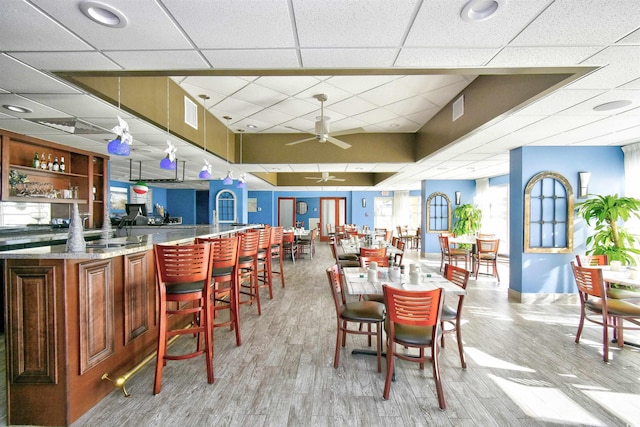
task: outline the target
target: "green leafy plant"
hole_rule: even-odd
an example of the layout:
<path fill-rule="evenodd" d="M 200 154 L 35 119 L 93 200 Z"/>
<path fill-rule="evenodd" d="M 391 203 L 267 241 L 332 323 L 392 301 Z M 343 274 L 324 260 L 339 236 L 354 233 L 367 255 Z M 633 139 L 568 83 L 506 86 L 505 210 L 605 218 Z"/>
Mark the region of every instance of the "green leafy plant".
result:
<path fill-rule="evenodd" d="M 464 204 L 459 206 L 454 210 L 455 222 L 454 226 L 452 230 L 456 235 L 474 235 L 480 231 L 482 216 L 482 211 L 471 204 Z"/>
<path fill-rule="evenodd" d="M 610 261 L 618 260 L 627 265 L 636 265 L 635 255 L 640 254 L 640 250 L 635 247 L 635 237 L 624 228 L 623 224 L 631 217 L 640 218 L 640 200 L 632 198 L 615 195 L 598 195 L 583 202 L 576 204 L 578 214 L 583 217 L 589 226 L 594 225 L 594 234 L 586 239 L 587 249 L 586 253 L 590 255 L 606 255 Z"/>

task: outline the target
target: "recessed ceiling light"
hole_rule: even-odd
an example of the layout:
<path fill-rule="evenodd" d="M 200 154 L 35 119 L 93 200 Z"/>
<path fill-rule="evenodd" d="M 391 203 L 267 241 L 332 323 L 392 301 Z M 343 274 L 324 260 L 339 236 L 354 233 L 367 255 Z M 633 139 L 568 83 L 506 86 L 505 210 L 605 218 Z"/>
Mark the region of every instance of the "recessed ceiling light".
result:
<path fill-rule="evenodd" d="M 102 25 L 114 28 L 124 28 L 127 24 L 127 19 L 123 13 L 111 6 L 100 2 L 90 1 L 84 1 L 79 4 L 79 7 L 83 14 L 93 21 Z"/>
<path fill-rule="evenodd" d="M 252 124 L 248 124 L 247 127 L 251 129 L 256 129 L 259 127 L 256 125 Z"/>
<path fill-rule="evenodd" d="M 494 16 L 506 0 L 470 0 L 463 8 L 461 12 L 461 18 L 467 22 L 479 22 L 487 20 Z"/>
<path fill-rule="evenodd" d="M 391 128 L 397 128 L 401 126 L 397 123 L 392 123 L 388 126 Z"/>
<path fill-rule="evenodd" d="M 20 113 L 30 113 L 34 112 L 32 110 L 25 107 L 23 107 L 15 105 L 6 104 L 2 107 L 10 111 Z"/>
<path fill-rule="evenodd" d="M 593 108 L 594 111 L 608 111 L 623 108 L 628 106 L 633 102 L 629 100 L 616 100 L 618 101 L 613 101 L 601 104 L 594 107 Z"/>

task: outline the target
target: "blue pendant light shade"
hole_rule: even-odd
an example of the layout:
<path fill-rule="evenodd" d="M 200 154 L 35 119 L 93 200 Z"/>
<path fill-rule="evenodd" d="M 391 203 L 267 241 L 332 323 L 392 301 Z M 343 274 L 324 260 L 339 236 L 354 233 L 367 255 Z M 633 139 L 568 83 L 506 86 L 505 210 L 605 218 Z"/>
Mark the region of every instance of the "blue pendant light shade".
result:
<path fill-rule="evenodd" d="M 245 188 L 246 186 L 246 174 L 244 173 L 242 173 L 238 181 L 237 188 Z"/>
<path fill-rule="evenodd" d="M 130 134 L 128 125 L 118 114 L 118 126 L 116 126 L 111 130 L 118 136 L 109 142 L 107 149 L 109 154 L 121 156 L 128 156 L 131 150 L 130 147 L 133 139 L 131 134 Z M 120 76 L 118 79 L 118 109 L 120 112 Z"/>
<path fill-rule="evenodd" d="M 211 167 L 210 163 L 206 160 L 207 148 L 206 150 L 207 144 L 206 121 L 207 117 L 206 100 L 211 98 L 205 94 L 200 94 L 199 96 L 203 101 L 203 106 L 204 110 L 203 117 L 203 135 L 204 133 L 203 141 L 204 161 L 204 165 L 201 170 L 199 174 L 199 179 L 208 180 L 212 179 L 211 171 Z"/>
<path fill-rule="evenodd" d="M 233 178 L 231 170 L 230 172 L 229 170 L 227 175 L 223 180 L 223 184 L 226 185 L 232 185 L 233 183 Z"/>
<path fill-rule="evenodd" d="M 121 156 L 128 156 L 131 150 L 129 144 L 121 140 L 119 136 L 112 140 L 108 144 L 108 153 L 111 154 Z"/>
<path fill-rule="evenodd" d="M 173 162 L 169 157 L 168 155 L 163 159 L 161 160 L 160 164 L 160 168 L 168 170 L 175 170 L 176 168 L 176 162 L 174 158 Z"/>

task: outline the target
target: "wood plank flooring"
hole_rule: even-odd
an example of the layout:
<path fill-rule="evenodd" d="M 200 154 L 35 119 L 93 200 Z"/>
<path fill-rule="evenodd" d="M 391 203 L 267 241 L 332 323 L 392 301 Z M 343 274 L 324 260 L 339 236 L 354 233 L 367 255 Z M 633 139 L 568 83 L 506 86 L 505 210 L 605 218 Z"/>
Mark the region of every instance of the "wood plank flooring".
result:
<path fill-rule="evenodd" d="M 440 411 L 429 365 L 421 372 L 415 363 L 400 361 L 396 364 L 397 376 L 388 401 L 381 399 L 385 374 L 376 372 L 375 357 L 350 355 L 352 349 L 366 347 L 366 338 L 349 336 L 337 370 L 333 368 L 336 319 L 325 272 L 332 260 L 328 245 L 319 243 L 314 260 L 285 261 L 287 287 L 274 286 L 274 300 L 263 289 L 262 316 L 258 316 L 255 307 L 243 306 L 241 310 L 243 345 L 236 348 L 233 332 L 226 329 L 215 330 L 215 384 L 207 385 L 204 361 L 200 358 L 185 361 L 169 362 L 164 371 L 163 389 L 159 395 L 152 396 L 154 360 L 128 381 L 129 399 L 117 389 L 76 422 L 74 426 L 120 425 L 125 426 L 387 426 L 391 425 L 430 426 L 543 426 L 566 425 L 611 426 L 640 425 L 640 349 L 612 347 L 610 364 L 603 363 L 601 357 L 601 329 L 587 324 L 580 344 L 574 344 L 578 315 L 578 306 L 513 304 L 507 301 L 508 266 L 501 265 L 501 285 L 486 277 L 471 281 L 465 303 L 463 333 L 468 368 L 462 371 L 454 337 L 449 336 L 441 355 L 441 369 L 447 410 Z M 173 345 L 177 348 L 193 344 L 191 338 L 182 338 Z M 434 270 L 439 267 L 439 256 L 427 257 Z M 405 264 L 417 259 L 417 252 L 411 251 L 405 257 Z M 640 341 L 640 335 L 628 333 L 626 339 Z"/>

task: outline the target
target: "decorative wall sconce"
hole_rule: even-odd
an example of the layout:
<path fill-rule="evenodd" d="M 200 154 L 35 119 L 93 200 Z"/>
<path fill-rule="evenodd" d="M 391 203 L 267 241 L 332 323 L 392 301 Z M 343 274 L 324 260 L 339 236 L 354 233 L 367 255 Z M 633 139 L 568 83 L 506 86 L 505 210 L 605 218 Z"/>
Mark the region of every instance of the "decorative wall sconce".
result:
<path fill-rule="evenodd" d="M 579 186 L 578 198 L 582 199 L 587 198 L 588 194 L 588 187 L 591 175 L 591 173 L 589 172 L 578 172 L 579 182 L 578 184 Z"/>
<path fill-rule="evenodd" d="M 461 203 L 461 193 L 460 191 L 456 191 L 455 194 L 455 203 L 456 205 L 460 205 Z"/>
<path fill-rule="evenodd" d="M 366 198 L 362 198 L 361 202 L 362 204 L 362 208 L 366 208 L 367 202 Z"/>

